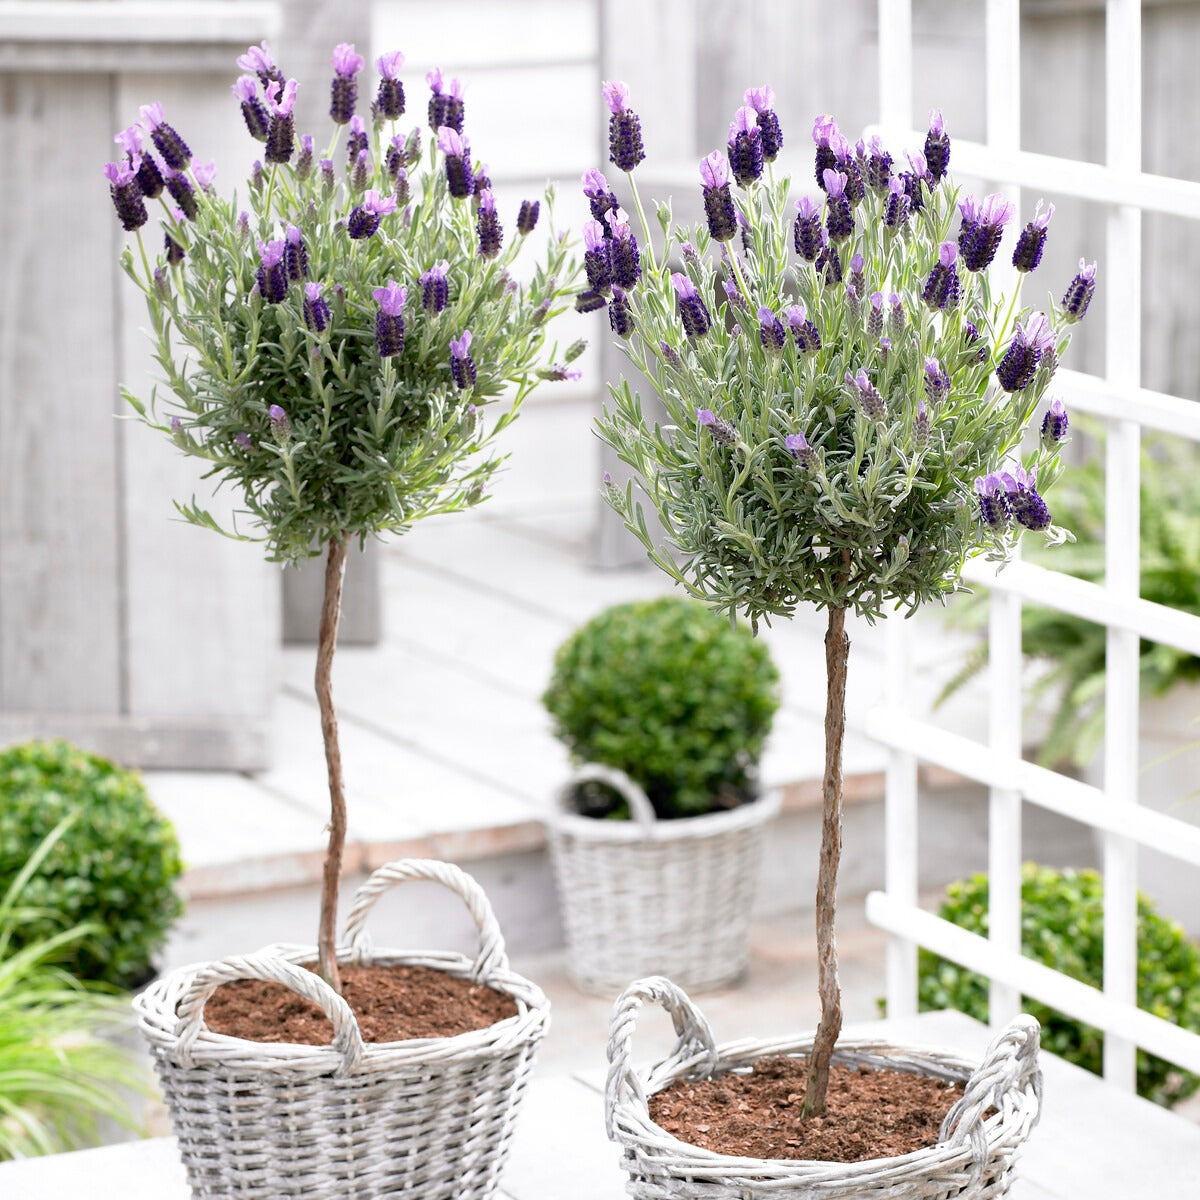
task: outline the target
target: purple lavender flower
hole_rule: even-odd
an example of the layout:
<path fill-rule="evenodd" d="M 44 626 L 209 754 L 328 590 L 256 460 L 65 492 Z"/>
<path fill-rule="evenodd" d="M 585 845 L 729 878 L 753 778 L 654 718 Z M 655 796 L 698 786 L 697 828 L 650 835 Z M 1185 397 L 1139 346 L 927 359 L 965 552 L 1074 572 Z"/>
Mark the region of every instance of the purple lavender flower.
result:
<path fill-rule="evenodd" d="M 807 440 L 803 431 L 784 436 L 784 445 L 801 469 L 810 470 L 814 467 L 816 459 L 816 453 Z"/>
<path fill-rule="evenodd" d="M 335 124 L 346 125 L 354 114 L 357 100 L 356 74 L 364 68 L 365 60 L 355 52 L 355 44 L 341 43 L 335 47 L 332 57 L 333 78 L 331 84 L 331 97 L 330 114 Z"/>
<path fill-rule="evenodd" d="M 164 231 L 164 251 L 168 264 L 172 266 L 178 266 L 184 261 L 186 254 L 183 244 L 172 236 L 170 229 Z M 172 215 L 176 223 L 177 229 L 185 218 L 182 210 L 173 207 Z"/>
<path fill-rule="evenodd" d="M 249 435 L 244 431 L 239 431 L 234 437 L 234 443 L 241 451 L 247 451 L 251 449 L 253 443 Z"/>
<path fill-rule="evenodd" d="M 265 40 L 259 46 L 249 46 L 246 54 L 237 57 L 236 64 L 243 71 L 254 72 L 264 87 L 270 83 L 283 81 L 282 73 L 275 63 Z"/>
<path fill-rule="evenodd" d="M 1017 323 L 1012 342 L 996 370 L 996 376 L 1002 387 L 1010 393 L 1025 389 L 1033 380 L 1039 363 L 1045 350 L 1054 345 L 1054 334 L 1044 313 L 1034 313 L 1025 324 Z"/>
<path fill-rule="evenodd" d="M 314 146 L 312 134 L 305 134 L 300 137 L 300 151 L 294 166 L 296 177 L 303 180 L 311 173 L 314 161 Z"/>
<path fill-rule="evenodd" d="M 374 189 L 368 189 L 359 206 L 352 211 L 347 221 L 347 232 L 351 239 L 360 240 L 370 237 L 379 229 L 382 216 L 394 212 L 397 206 L 395 198 L 391 196 L 383 197 Z"/>
<path fill-rule="evenodd" d="M 726 242 L 732 238 L 737 228 L 736 215 L 731 195 L 726 158 L 715 150 L 701 161 L 699 168 L 703 187 L 703 201 L 710 234 L 715 241 Z"/>
<path fill-rule="evenodd" d="M 332 192 L 335 186 L 335 179 L 333 161 L 327 158 L 322 158 L 319 163 L 320 172 L 321 172 L 323 190 L 327 193 Z"/>
<path fill-rule="evenodd" d="M 110 163 L 105 164 L 104 170 L 105 176 L 110 185 L 110 195 L 124 231 L 136 231 L 148 221 L 148 214 L 136 178 L 137 170 L 127 163 Z"/>
<path fill-rule="evenodd" d="M 847 177 L 841 171 L 827 170 L 824 177 L 824 184 L 827 195 L 826 229 L 831 240 L 838 241 L 851 237 L 854 227 L 854 217 L 850 202 L 845 193 Z"/>
<path fill-rule="evenodd" d="M 783 136 L 776 112 L 774 110 L 775 96 L 772 88 L 765 85 L 761 87 L 751 88 L 744 93 L 744 104 L 754 110 L 757 115 L 756 122 L 760 131 L 763 156 L 767 162 L 773 162 L 777 157 L 783 145 Z"/>
<path fill-rule="evenodd" d="M 722 282 L 722 287 L 726 295 L 729 304 L 733 309 L 748 310 L 748 305 L 735 279 L 727 279 Z"/>
<path fill-rule="evenodd" d="M 261 296 L 267 303 L 279 303 L 286 297 L 288 281 L 284 263 L 285 243 L 282 239 L 265 243 L 260 240 L 257 245 L 261 260 L 257 273 L 257 285 Z"/>
<path fill-rule="evenodd" d="M 385 167 L 389 176 L 393 179 L 397 177 L 398 173 L 405 168 L 407 161 L 405 150 L 404 139 L 399 135 L 394 135 L 391 139 L 385 154 Z"/>
<path fill-rule="evenodd" d="M 1079 261 L 1079 270 L 1066 291 L 1061 304 L 1064 319 L 1069 323 L 1076 323 L 1084 317 L 1095 291 L 1096 263 L 1088 264 L 1082 257 Z"/>
<path fill-rule="evenodd" d="M 302 238 L 302 231 L 298 226 L 288 224 L 286 228 L 286 242 L 284 260 L 286 272 L 289 280 L 299 280 L 307 277 L 309 270 L 309 263 L 307 250 Z"/>
<path fill-rule="evenodd" d="M 144 198 L 149 199 L 157 198 L 165 188 L 165 181 L 156 161 L 152 154 L 146 154 L 140 158 L 140 164 L 136 168 L 137 184 Z"/>
<path fill-rule="evenodd" d="M 806 307 L 801 304 L 793 304 L 785 310 L 784 317 L 792 334 L 798 352 L 802 354 L 814 353 L 820 349 L 821 341 L 817 328 L 807 317 Z"/>
<path fill-rule="evenodd" d="M 907 325 L 907 319 L 901 296 L 894 292 L 889 294 L 888 301 L 889 306 L 888 323 L 888 329 L 892 338 L 898 340 L 903 334 Z"/>
<path fill-rule="evenodd" d="M 865 284 L 864 274 L 865 260 L 861 253 L 855 252 L 850 259 L 848 283 L 854 287 L 860 293 L 864 290 Z"/>
<path fill-rule="evenodd" d="M 540 202 L 536 200 L 523 200 L 520 206 L 517 221 L 517 228 L 520 235 L 526 236 L 534 231 L 538 222 L 540 211 Z"/>
<path fill-rule="evenodd" d="M 660 343 L 660 349 L 664 360 L 668 365 L 677 370 L 682 369 L 682 361 L 678 353 L 672 345 L 663 339 Z"/>
<path fill-rule="evenodd" d="M 351 191 L 356 194 L 362 192 L 366 187 L 371 178 L 372 173 L 370 151 L 364 148 L 357 153 L 349 179 Z"/>
<path fill-rule="evenodd" d="M 741 187 L 747 187 L 761 177 L 764 169 L 764 151 L 761 131 L 758 126 L 755 110 L 746 105 L 737 110 L 734 121 L 730 124 L 727 154 L 734 179 Z"/>
<path fill-rule="evenodd" d="M 928 131 L 924 143 L 924 154 L 931 180 L 936 185 L 946 173 L 950 158 L 950 140 L 945 132 L 943 116 L 941 110 L 935 108 L 930 110 Z"/>
<path fill-rule="evenodd" d="M 267 162 L 281 164 L 289 162 L 294 149 L 295 133 L 293 112 L 296 98 L 297 80 L 291 79 L 282 84 L 274 82 L 267 86 L 265 95 L 271 112 L 264 156 Z"/>
<path fill-rule="evenodd" d="M 760 327 L 760 342 L 767 351 L 773 353 L 781 353 L 786 345 L 786 332 L 781 321 L 768 306 L 760 306 L 757 311 Z"/>
<path fill-rule="evenodd" d="M 893 162 L 891 155 L 886 152 L 878 135 L 871 138 L 867 148 L 865 178 L 868 185 L 877 192 L 881 193 L 888 190 Z"/>
<path fill-rule="evenodd" d="M 164 181 L 166 189 L 172 197 L 187 220 L 195 220 L 198 215 L 198 204 L 194 190 L 185 175 L 169 168 L 164 168 Z"/>
<path fill-rule="evenodd" d="M 805 261 L 814 262 L 819 254 L 823 239 L 820 210 L 809 197 L 804 197 L 796 202 L 797 214 L 793 229 L 793 240 L 796 251 Z"/>
<path fill-rule="evenodd" d="M 1069 426 L 1069 420 L 1067 411 L 1060 398 L 1054 398 L 1043 420 L 1040 431 L 1042 444 L 1048 449 L 1052 449 L 1066 439 Z"/>
<path fill-rule="evenodd" d="M 1012 264 L 1020 272 L 1032 272 L 1040 263 L 1047 235 L 1048 224 L 1055 210 L 1053 203 L 1049 204 L 1046 213 L 1041 212 L 1043 201 L 1039 200 L 1036 207 L 1034 218 L 1028 222 L 1020 234 L 1013 255 Z"/>
<path fill-rule="evenodd" d="M 329 307 L 322 295 L 320 284 L 312 281 L 305 284 L 302 308 L 304 321 L 307 328 L 316 333 L 322 333 L 328 327 L 330 320 L 330 312 Z"/>
<path fill-rule="evenodd" d="M 931 271 L 922 294 L 923 301 L 931 309 L 950 310 L 957 306 L 960 292 L 960 283 L 956 267 L 958 248 L 953 242 L 942 242 L 939 247 L 939 259 Z"/>
<path fill-rule="evenodd" d="M 590 289 L 577 294 L 575 300 L 575 308 L 577 312 L 584 313 L 596 311 L 607 306 L 607 301 L 603 295 L 594 289 Z"/>
<path fill-rule="evenodd" d="M 905 187 L 905 182 L 903 178 L 893 176 L 888 179 L 887 186 L 888 196 L 884 205 L 883 218 L 885 227 L 889 229 L 898 229 L 907 221 L 911 207 L 911 202 Z"/>
<path fill-rule="evenodd" d="M 585 249 L 584 260 L 585 271 L 590 289 L 602 294 L 607 292 L 612 281 L 610 243 L 606 237 L 604 227 L 598 220 L 586 221 L 583 227 L 583 236 Z"/>
<path fill-rule="evenodd" d="M 425 312 L 433 315 L 441 312 L 446 308 L 449 298 L 448 274 L 449 266 L 447 260 L 440 260 L 420 275 L 419 279 L 422 289 L 422 307 Z"/>
<path fill-rule="evenodd" d="M 1022 466 L 1016 466 L 1012 474 L 1003 473 L 1000 477 L 1005 490 L 1008 507 L 1018 523 L 1032 530 L 1043 530 L 1051 524 L 1051 515 L 1046 504 L 1036 489 L 1036 472 L 1027 472 Z"/>
<path fill-rule="evenodd" d="M 812 134 L 816 149 L 815 156 L 815 177 L 818 186 L 824 189 L 824 170 L 836 169 L 837 158 L 831 146 L 831 141 L 840 136 L 837 124 L 833 117 L 828 115 L 822 115 L 815 118 Z"/>
<path fill-rule="evenodd" d="M 193 177 L 203 192 L 211 192 L 216 172 L 215 162 L 193 164 L 192 171 Z"/>
<path fill-rule="evenodd" d="M 411 195 L 408 174 L 404 167 L 400 167 L 395 174 L 392 194 L 399 207 L 407 206 Z M 406 212 L 406 224 L 409 217 Z"/>
<path fill-rule="evenodd" d="M 379 306 L 376 313 L 375 328 L 377 349 L 381 358 L 393 357 L 403 353 L 405 338 L 403 311 L 408 290 L 389 279 L 387 286 L 374 289 L 372 295 Z"/>
<path fill-rule="evenodd" d="M 836 157 L 834 170 L 846 176 L 844 191 L 845 196 L 852 206 L 857 205 L 865 198 L 865 186 L 860 166 L 853 154 L 848 140 L 840 134 L 832 140 L 830 147 Z"/>
<path fill-rule="evenodd" d="M 682 322 L 686 336 L 691 340 L 705 335 L 711 327 L 711 317 L 692 280 L 682 273 L 676 272 L 671 274 L 671 282 L 676 294 Z"/>
<path fill-rule="evenodd" d="M 913 441 L 916 448 L 921 449 L 928 443 L 930 434 L 930 419 L 924 400 L 919 400 L 913 428 Z"/>
<path fill-rule="evenodd" d="M 484 190 L 490 190 L 492 186 L 488 167 L 486 163 L 480 163 L 476 165 L 473 175 L 473 191 L 476 196 Z"/>
<path fill-rule="evenodd" d="M 641 276 L 640 260 L 638 246 L 629 224 L 618 220 L 617 213 L 611 212 L 606 216 L 611 232 L 609 246 L 611 279 L 614 285 L 627 290 L 635 286 Z"/>
<path fill-rule="evenodd" d="M 469 141 L 448 125 L 439 129 L 437 145 L 445 157 L 445 166 L 448 188 L 451 196 L 460 199 L 469 198 L 474 192 L 474 177 L 471 169 Z"/>
<path fill-rule="evenodd" d="M 456 77 L 445 80 L 439 67 L 427 73 L 426 80 L 431 89 L 431 96 L 428 107 L 428 123 L 435 133 L 447 127 L 460 135 L 462 132 L 465 116 L 465 106 L 463 98 L 463 85 Z"/>
<path fill-rule="evenodd" d="M 615 194 L 610 190 L 605 177 L 598 169 L 593 168 L 583 174 L 582 179 L 583 192 L 588 199 L 592 218 L 603 224 L 609 211 L 616 210 L 619 206 Z"/>
<path fill-rule="evenodd" d="M 883 305 L 884 299 L 882 292 L 876 291 L 870 294 L 867 324 L 867 336 L 872 340 L 877 340 L 882 336 L 884 325 Z"/>
<path fill-rule="evenodd" d="M 153 103 L 139 107 L 143 125 L 167 166 L 177 171 L 186 170 L 191 158 L 191 151 L 177 132 L 163 120 L 163 110 L 161 104 Z"/>
<path fill-rule="evenodd" d="M 614 286 L 612 290 L 612 297 L 608 307 L 610 326 L 614 334 L 622 338 L 630 337 L 634 328 L 634 322 L 632 312 L 628 302 L 627 294 L 622 288 Z"/>
<path fill-rule="evenodd" d="M 258 96 L 258 82 L 253 75 L 243 75 L 238 78 L 232 86 L 233 93 L 240 103 L 242 113 L 246 126 L 252 137 L 261 142 L 266 142 L 270 117 L 268 111 Z"/>
<path fill-rule="evenodd" d="M 996 193 L 986 197 L 982 203 L 970 195 L 958 205 L 961 216 L 961 226 L 958 238 L 958 244 L 964 266 L 970 271 L 977 272 L 986 269 L 992 261 L 998 248 L 1004 228 L 1014 213 L 1014 206 L 1000 194 Z"/>
<path fill-rule="evenodd" d="M 292 429 L 290 421 L 284 409 L 279 404 L 272 404 L 267 411 L 272 432 L 277 443 L 283 448 L 291 441 Z"/>
<path fill-rule="evenodd" d="M 1008 496 L 1003 477 L 995 472 L 982 477 L 977 477 L 974 483 L 979 505 L 981 518 L 984 524 L 994 530 L 1005 530 L 1008 526 L 1011 514 Z"/>
<path fill-rule="evenodd" d="M 847 282 L 845 290 L 845 301 L 849 316 L 849 323 L 851 327 L 856 327 L 860 323 L 861 313 L 861 304 L 858 291 L 853 282 Z"/>
<path fill-rule="evenodd" d="M 398 74 L 404 62 L 404 56 L 400 51 L 394 50 L 381 55 L 376 61 L 376 67 L 381 77 L 375 103 L 376 110 L 383 119 L 394 120 L 402 116 L 405 110 L 405 93 Z"/>
<path fill-rule="evenodd" d="M 924 360 L 924 387 L 925 393 L 931 405 L 936 406 L 947 398 L 950 388 L 950 380 L 948 374 L 936 357 L 927 355 Z"/>
<path fill-rule="evenodd" d="M 359 115 L 355 114 L 350 117 L 347 144 L 347 160 L 349 165 L 353 166 L 358 159 L 359 154 L 369 149 L 369 142 L 364 121 Z"/>
<path fill-rule="evenodd" d="M 610 161 L 622 171 L 631 172 L 644 158 L 640 119 L 628 106 L 628 87 L 623 83 L 611 81 L 604 83 L 602 90 L 603 99 L 610 112 L 609 135 Z"/>
<path fill-rule="evenodd" d="M 855 394 L 861 410 L 868 419 L 877 420 L 886 420 L 887 412 L 885 400 L 871 382 L 865 370 L 860 369 L 857 374 L 845 373 L 845 383 Z"/>
<path fill-rule="evenodd" d="M 473 336 L 469 330 L 464 330 L 458 340 L 451 340 L 449 344 L 451 355 L 450 363 L 452 376 L 458 389 L 469 390 L 475 386 L 477 378 L 476 366 L 469 350 Z"/>
<path fill-rule="evenodd" d="M 902 173 L 900 177 L 903 181 L 905 192 L 909 199 L 911 211 L 920 211 L 924 206 L 924 191 L 926 187 L 932 187 L 933 183 L 924 154 L 920 152 L 906 152 L 906 157 L 910 165 L 910 171 Z"/>
<path fill-rule="evenodd" d="M 736 428 L 728 421 L 715 415 L 710 409 L 701 408 L 696 410 L 696 414 L 699 424 L 707 428 L 715 441 L 727 448 L 731 448 L 737 445 L 738 437 Z"/>
<path fill-rule="evenodd" d="M 966 346 L 977 345 L 976 356 L 977 361 L 981 363 L 987 361 L 989 354 L 986 344 L 982 342 L 978 329 L 971 321 L 963 323 L 963 339 Z M 1044 358 L 1046 352 L 1042 352 Z"/>
<path fill-rule="evenodd" d="M 841 283 L 843 277 L 842 266 L 837 246 L 823 239 L 822 245 L 815 264 L 816 271 L 826 285 L 831 286 Z"/>
<path fill-rule="evenodd" d="M 478 193 L 478 210 L 476 216 L 476 230 L 478 238 L 478 251 L 481 257 L 488 259 L 494 258 L 500 253 L 503 237 L 503 230 L 496 211 L 493 194 L 488 188 Z"/>

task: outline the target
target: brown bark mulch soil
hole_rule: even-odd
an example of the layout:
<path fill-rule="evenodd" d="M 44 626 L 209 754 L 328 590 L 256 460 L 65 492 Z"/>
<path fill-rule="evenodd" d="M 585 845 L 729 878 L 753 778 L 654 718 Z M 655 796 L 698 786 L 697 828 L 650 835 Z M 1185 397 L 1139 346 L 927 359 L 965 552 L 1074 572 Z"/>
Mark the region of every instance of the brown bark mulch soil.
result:
<path fill-rule="evenodd" d="M 340 967 L 343 995 L 356 1015 L 365 1042 L 386 1042 L 422 1038 L 448 1037 L 487 1027 L 518 1013 L 514 999 L 490 988 L 425 967 L 402 966 Z M 204 1020 L 214 1032 L 256 1041 L 327 1045 L 332 1041 L 332 1025 L 320 1009 L 279 983 L 244 980 L 222 985 L 206 1003 Z"/>
<path fill-rule="evenodd" d="M 678 1082 L 650 1098 L 650 1116 L 659 1126 L 681 1140 L 716 1153 L 766 1159 L 803 1159 L 848 1163 L 909 1153 L 936 1144 L 942 1119 L 963 1091 L 963 1085 L 914 1074 L 832 1064 L 825 1116 L 800 1120 L 806 1085 L 807 1059 L 773 1056 L 757 1060 L 751 1073 L 729 1073 L 711 1080 Z"/>

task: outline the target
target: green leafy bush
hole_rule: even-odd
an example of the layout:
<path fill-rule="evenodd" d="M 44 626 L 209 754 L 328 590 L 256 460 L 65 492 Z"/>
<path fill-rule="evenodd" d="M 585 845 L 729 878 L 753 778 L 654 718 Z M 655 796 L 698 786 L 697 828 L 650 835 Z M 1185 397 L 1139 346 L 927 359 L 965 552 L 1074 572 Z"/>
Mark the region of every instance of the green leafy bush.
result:
<path fill-rule="evenodd" d="M 102 1117 L 135 1127 L 128 1105 L 128 1089 L 145 1090 L 145 1082 L 128 1053 L 107 1036 L 130 1023 L 126 998 L 97 993 L 96 986 L 82 983 L 59 963 L 78 949 L 93 930 L 83 925 L 29 938 L 29 923 L 40 923 L 45 914 L 37 898 L 44 892 L 42 870 L 62 844 L 64 834 L 83 823 L 78 813 L 59 822 L 0 893 L 0 1161 L 80 1148 L 97 1142 L 97 1122 Z"/>
<path fill-rule="evenodd" d="M 1026 863 L 1022 878 L 1022 950 L 1024 955 L 1084 983 L 1100 987 L 1103 967 L 1103 879 L 1096 871 L 1058 871 Z M 1178 924 L 1157 914 L 1149 901 L 1139 895 L 1138 1005 L 1142 1009 L 1193 1032 L 1200 1032 L 1200 952 Z M 927 951 L 920 952 L 920 1009 L 957 1009 L 985 1022 L 988 1018 L 988 980 Z M 1102 1071 L 1102 1033 L 1028 997 L 1022 1005 L 1041 1022 L 1043 1048 L 1098 1074 Z M 1139 1050 L 1137 1064 L 1139 1094 L 1165 1106 L 1172 1106 L 1200 1089 L 1200 1076 L 1184 1073 L 1163 1060 Z M 971 932 L 986 936 L 988 929 L 988 875 L 982 874 L 949 885 L 939 911 L 942 917 Z"/>
<path fill-rule="evenodd" d="M 554 721 L 555 731 L 577 761 L 602 763 L 624 771 L 644 788 L 659 816 L 666 818 L 695 815 L 751 799 L 753 774 L 778 706 L 778 672 L 767 650 L 745 627 L 733 625 L 696 602 L 676 596 L 612 606 L 581 626 L 557 651 L 552 678 L 542 700 Z M 617 806 L 607 796 L 595 815 L 612 815 Z M 585 795 L 580 797 L 585 811 L 594 811 Z"/>
<path fill-rule="evenodd" d="M 67 964 L 79 978 L 126 988 L 145 976 L 154 955 L 183 906 L 174 886 L 183 868 L 173 827 L 155 808 L 138 776 L 61 741 L 25 743 L 0 752 L 0 891 L 8 888 L 43 841 L 66 815 L 79 814 L 65 835 L 57 839 L 22 895 L 29 916 L 10 934 L 14 948 L 32 945 L 77 925 L 88 924 L 88 935 L 73 942 Z"/>

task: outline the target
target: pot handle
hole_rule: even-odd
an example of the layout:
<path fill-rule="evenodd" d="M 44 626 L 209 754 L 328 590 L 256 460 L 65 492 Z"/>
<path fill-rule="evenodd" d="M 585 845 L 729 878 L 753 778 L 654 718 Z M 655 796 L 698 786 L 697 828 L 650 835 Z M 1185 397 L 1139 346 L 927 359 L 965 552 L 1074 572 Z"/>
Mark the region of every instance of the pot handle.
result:
<path fill-rule="evenodd" d="M 939 1139 L 952 1145 L 971 1144 L 974 1161 L 972 1172 L 972 1187 L 982 1173 L 987 1156 L 987 1149 L 983 1118 L 989 1108 L 1002 1108 L 1006 1097 L 1013 1091 L 1032 1089 L 1037 1105 L 1033 1123 L 1040 1117 L 1043 1079 L 1038 1057 L 1040 1042 L 1040 1023 L 1031 1016 L 1022 1013 L 994 1038 L 981 1063 L 966 1083 L 963 1095 L 948 1112 L 942 1124 Z"/>
<path fill-rule="evenodd" d="M 356 892 L 343 930 L 343 944 L 349 944 L 351 962 L 359 966 L 370 961 L 372 946 L 370 935 L 365 930 L 366 918 L 379 896 L 398 884 L 410 881 L 429 881 L 441 884 L 462 898 L 478 929 L 480 944 L 470 970 L 470 979 L 479 982 L 509 968 L 504 939 L 487 896 L 475 880 L 455 865 L 431 859 L 404 859 L 387 863 L 375 870 Z"/>
<path fill-rule="evenodd" d="M 623 771 L 605 764 L 588 763 L 575 770 L 560 793 L 560 805 L 566 809 L 571 790 L 578 784 L 589 782 L 598 782 L 614 788 L 628 804 L 634 821 L 645 830 L 653 827 L 657 819 L 652 805 L 644 789 Z"/>
<path fill-rule="evenodd" d="M 706 1068 L 713 1072 L 717 1065 L 716 1047 L 707 1020 L 683 990 L 666 978 L 656 976 L 641 979 L 629 985 L 616 1002 L 610 1024 L 607 1051 L 609 1066 L 605 1091 L 605 1109 L 606 1127 L 610 1140 L 615 1140 L 615 1114 L 618 1103 L 629 1092 L 644 1106 L 646 1099 L 640 1080 L 631 1067 L 633 1033 L 638 1013 L 644 1001 L 659 1003 L 670 1015 L 679 1040 L 663 1065 L 674 1066 L 703 1055 Z"/>
<path fill-rule="evenodd" d="M 347 1002 L 318 975 L 286 960 L 268 955 L 231 957 L 207 964 L 196 973 L 180 1000 L 177 1008 L 178 1020 L 175 1031 L 177 1040 L 176 1052 L 183 1067 L 190 1070 L 195 1064 L 194 1047 L 202 1026 L 203 1009 L 212 994 L 225 983 L 248 979 L 279 983 L 321 1008 L 332 1022 L 334 1034 L 331 1045 L 342 1054 L 342 1062 L 336 1072 L 337 1077 L 343 1077 L 353 1071 L 361 1059 L 364 1049 L 363 1039 L 354 1015 Z"/>

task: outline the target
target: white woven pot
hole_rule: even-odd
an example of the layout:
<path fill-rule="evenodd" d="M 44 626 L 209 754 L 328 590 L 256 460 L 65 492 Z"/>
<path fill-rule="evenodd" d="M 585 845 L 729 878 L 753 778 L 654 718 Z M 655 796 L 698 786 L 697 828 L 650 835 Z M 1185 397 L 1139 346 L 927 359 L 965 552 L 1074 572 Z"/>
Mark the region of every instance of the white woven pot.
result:
<path fill-rule="evenodd" d="M 489 986 L 514 998 L 518 1014 L 484 1029 L 447 1038 L 364 1044 L 350 1006 L 319 977 L 295 964 L 317 957 L 312 947 L 273 947 L 252 956 L 178 969 L 134 999 L 140 1027 L 148 1041 L 195 1200 L 379 1200 L 404 1194 L 428 1200 L 484 1200 L 492 1195 L 506 1157 L 515 1114 L 549 1017 L 548 1000 L 537 986 L 509 970 L 503 939 L 485 895 L 472 878 L 448 863 L 405 859 L 379 868 L 355 895 L 338 960 L 361 965 L 409 965 L 429 967 Z M 474 959 L 443 952 L 372 951 L 363 923 L 378 895 L 406 880 L 433 880 L 461 895 L 480 931 L 480 948 Z M 320 1006 L 330 1017 L 335 1035 L 330 1046 L 260 1043 L 214 1033 L 203 1022 L 204 1004 L 220 984 L 246 978 L 278 981 Z"/>
<path fill-rule="evenodd" d="M 623 1166 L 629 1176 L 625 1192 L 635 1200 L 950 1200 L 994 1200 L 1007 1194 L 1013 1180 L 1015 1155 L 1040 1116 L 1042 1079 L 1037 1060 L 1040 1027 L 1032 1017 L 1020 1016 L 995 1039 L 978 1067 L 951 1052 L 895 1046 L 872 1040 L 839 1042 L 833 1061 L 963 1081 L 966 1091 L 945 1118 L 937 1145 L 905 1155 L 846 1164 L 808 1160 L 756 1159 L 718 1154 L 679 1140 L 651 1121 L 647 1098 L 681 1079 L 701 1079 L 748 1068 L 757 1058 L 773 1055 L 808 1055 L 813 1039 L 747 1040 L 715 1046 L 708 1024 L 684 992 L 664 978 L 649 978 L 632 983 L 617 1001 L 609 1033 L 606 1119 L 609 1138 L 623 1146 Z M 679 1040 L 671 1056 L 639 1076 L 631 1067 L 632 1038 L 639 1009 L 644 1001 L 659 1003 L 671 1014 Z"/>
<path fill-rule="evenodd" d="M 569 975 L 581 989 L 612 995 L 633 979 L 649 974 L 669 975 L 693 991 L 709 990 L 733 981 L 744 972 L 749 955 L 748 929 L 760 872 L 764 826 L 778 813 L 779 799 L 774 794 L 725 812 L 669 821 L 658 821 L 645 792 L 624 773 L 598 764 L 583 766 L 559 792 L 557 807 L 549 826 L 549 840 L 565 925 Z M 600 820 L 579 815 L 570 804 L 575 784 L 596 780 L 617 789 L 630 805 L 632 821 Z"/>

